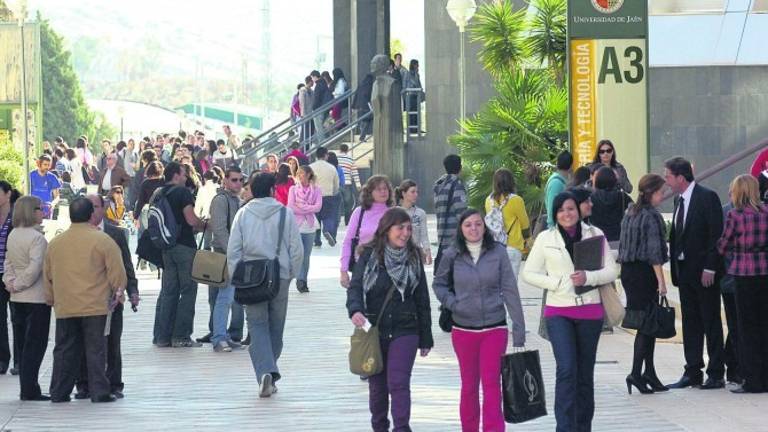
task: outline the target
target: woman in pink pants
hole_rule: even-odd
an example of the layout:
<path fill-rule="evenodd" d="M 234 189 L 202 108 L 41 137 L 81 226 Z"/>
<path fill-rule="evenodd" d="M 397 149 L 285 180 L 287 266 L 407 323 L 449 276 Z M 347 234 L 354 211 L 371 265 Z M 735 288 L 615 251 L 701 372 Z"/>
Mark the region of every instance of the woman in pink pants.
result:
<path fill-rule="evenodd" d="M 455 246 L 449 248 L 440 263 L 433 284 L 433 289 L 441 304 L 452 312 L 453 326 L 451 333 L 453 345 L 458 359 L 461 378 L 460 414 L 463 432 L 479 432 L 482 418 L 482 430 L 488 432 L 504 431 L 505 427 L 501 401 L 501 358 L 506 352 L 508 338 L 506 317 L 508 312 L 512 320 L 513 346 L 522 347 L 525 343 L 525 326 L 519 293 L 513 271 L 504 246 L 494 241 L 491 233 L 487 230 L 482 216 L 477 210 L 468 209 L 460 217 Z M 480 407 L 479 388 L 481 383 L 483 391 L 482 411 Z"/>

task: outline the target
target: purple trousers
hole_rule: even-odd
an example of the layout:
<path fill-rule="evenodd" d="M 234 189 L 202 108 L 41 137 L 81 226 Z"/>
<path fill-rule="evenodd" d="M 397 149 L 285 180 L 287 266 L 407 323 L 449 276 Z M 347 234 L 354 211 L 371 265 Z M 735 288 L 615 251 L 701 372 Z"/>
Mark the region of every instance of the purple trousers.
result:
<path fill-rule="evenodd" d="M 392 432 L 411 432 L 409 424 L 411 406 L 410 383 L 411 374 L 418 348 L 419 339 L 417 335 L 400 336 L 388 343 L 382 342 L 382 352 L 384 360 L 384 371 L 369 378 L 369 406 L 371 413 L 372 430 L 376 432 L 389 431 L 389 401 L 391 396 L 391 409 L 393 424 Z"/>

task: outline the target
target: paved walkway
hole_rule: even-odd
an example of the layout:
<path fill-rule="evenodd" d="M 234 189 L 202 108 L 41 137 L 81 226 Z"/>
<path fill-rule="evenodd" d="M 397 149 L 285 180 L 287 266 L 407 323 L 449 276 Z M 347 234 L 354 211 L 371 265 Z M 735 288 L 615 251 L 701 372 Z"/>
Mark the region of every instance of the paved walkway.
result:
<path fill-rule="evenodd" d="M 310 274 L 311 293 L 301 295 L 291 288 L 284 354 L 280 362 L 282 377 L 278 393 L 269 399 L 258 399 L 257 386 L 247 351 L 215 354 L 208 345 L 195 349 L 158 349 L 151 345 L 151 330 L 159 282 L 146 272 L 139 275 L 143 300 L 138 313 L 126 312 L 123 340 L 125 399 L 112 404 L 93 404 L 88 401 L 55 404 L 17 401 L 18 379 L 9 375 L 0 376 L 0 431 L 160 431 L 193 427 L 198 431 L 242 430 L 317 431 L 363 431 L 368 430 L 367 385 L 347 371 L 348 337 L 352 329 L 344 308 L 345 292 L 338 284 L 338 247 L 315 249 Z M 768 395 L 733 395 L 724 390 L 704 391 L 691 389 L 652 395 L 627 395 L 624 379 L 631 365 L 632 336 L 621 330 L 601 338 L 596 371 L 596 406 L 595 431 L 768 431 Z M 460 431 L 458 419 L 459 380 L 457 366 L 448 335 L 437 328 L 437 303 L 433 300 L 435 348 L 427 358 L 418 358 L 412 381 L 412 426 L 415 431 Z M 536 336 L 540 306 L 540 290 L 522 286 L 528 330 L 528 349 L 540 349 L 550 415 L 523 425 L 510 425 L 508 430 L 553 431 L 554 360 L 548 343 Z M 681 372 L 682 345 L 663 343 L 657 347 L 657 364 L 662 380 L 675 381 Z M 198 295 L 195 336 L 206 334 L 208 317 L 207 290 L 202 285 Z M 41 371 L 41 385 L 47 390 L 51 372 L 52 340 Z"/>

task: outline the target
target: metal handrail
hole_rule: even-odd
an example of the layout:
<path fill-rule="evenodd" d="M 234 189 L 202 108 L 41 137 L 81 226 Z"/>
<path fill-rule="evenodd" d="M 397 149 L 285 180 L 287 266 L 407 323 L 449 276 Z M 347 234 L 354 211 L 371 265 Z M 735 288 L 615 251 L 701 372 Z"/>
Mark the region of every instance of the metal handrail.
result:
<path fill-rule="evenodd" d="M 335 105 L 350 99 L 357 94 L 357 90 L 349 90 L 338 97 L 326 103 L 313 111 L 310 115 L 303 118 L 296 122 L 292 122 L 288 128 L 276 133 L 275 130 L 280 126 L 291 120 L 291 116 L 281 122 L 276 126 L 258 136 L 254 140 L 259 140 L 258 144 L 245 151 L 243 157 L 249 157 L 257 153 L 262 150 L 269 144 L 272 139 L 277 139 L 279 142 L 279 138 L 295 129 L 300 129 L 304 125 L 308 123 L 313 122 L 316 117 L 323 115 Z M 269 136 L 267 140 L 263 142 L 260 141 L 264 136 L 274 134 L 274 136 Z"/>

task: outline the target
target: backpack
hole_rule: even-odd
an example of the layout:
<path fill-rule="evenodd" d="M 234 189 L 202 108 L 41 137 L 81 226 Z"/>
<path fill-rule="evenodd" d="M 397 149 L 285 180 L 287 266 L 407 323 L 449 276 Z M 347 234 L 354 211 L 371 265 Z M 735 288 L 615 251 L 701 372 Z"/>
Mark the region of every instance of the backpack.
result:
<path fill-rule="evenodd" d="M 488 196 L 491 201 L 491 207 L 490 212 L 486 215 L 484 219 L 486 226 L 491 232 L 495 241 L 499 242 L 506 245 L 510 233 L 515 223 L 515 221 L 510 225 L 509 229 L 505 229 L 503 214 L 502 210 L 514 195 L 515 194 L 509 194 L 506 198 L 500 205 L 495 205 L 495 202 L 492 196 Z"/>
<path fill-rule="evenodd" d="M 166 186 L 156 190 L 150 199 L 147 217 L 147 228 L 151 241 L 158 249 L 165 250 L 169 249 L 175 246 L 181 230 L 181 226 L 174 215 L 168 196 L 175 186 Z"/>

